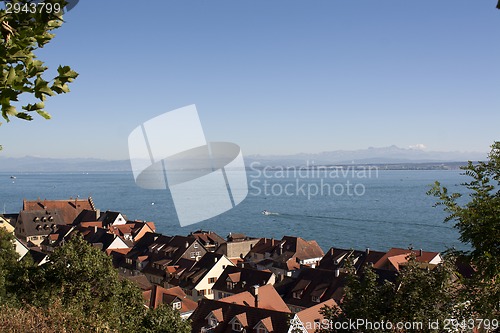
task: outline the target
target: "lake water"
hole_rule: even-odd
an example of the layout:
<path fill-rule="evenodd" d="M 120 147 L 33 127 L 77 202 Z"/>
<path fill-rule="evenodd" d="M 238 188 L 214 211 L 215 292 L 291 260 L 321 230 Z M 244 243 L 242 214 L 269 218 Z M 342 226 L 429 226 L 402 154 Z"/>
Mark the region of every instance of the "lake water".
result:
<path fill-rule="evenodd" d="M 384 250 L 394 247 L 411 247 L 425 250 L 442 251 L 450 247 L 465 248 L 458 240 L 458 232 L 449 224 L 444 224 L 443 220 L 446 215 L 441 208 L 433 208 L 434 198 L 426 195 L 429 185 L 438 180 L 452 191 L 462 190 L 457 185 L 467 180 L 459 171 L 373 171 L 369 174 L 350 173 L 336 176 L 332 174 L 287 174 L 277 171 L 262 173 L 254 170 L 249 172 L 249 195 L 242 203 L 230 211 L 206 221 L 186 227 L 180 227 L 170 194 L 167 190 L 147 190 L 137 187 L 131 173 L 16 174 L 16 179 L 10 179 L 10 174 L 0 173 L 0 210 L 15 214 L 22 208 L 22 199 L 62 199 L 92 196 L 97 208 L 122 212 L 130 219 L 139 219 L 155 222 L 158 232 L 170 235 L 177 234 L 185 235 L 198 229 L 212 230 L 224 237 L 231 231 L 258 237 L 280 238 L 284 235 L 293 235 L 316 240 L 325 251 L 331 247 Z M 276 214 L 267 216 L 260 213 L 264 209 Z"/>

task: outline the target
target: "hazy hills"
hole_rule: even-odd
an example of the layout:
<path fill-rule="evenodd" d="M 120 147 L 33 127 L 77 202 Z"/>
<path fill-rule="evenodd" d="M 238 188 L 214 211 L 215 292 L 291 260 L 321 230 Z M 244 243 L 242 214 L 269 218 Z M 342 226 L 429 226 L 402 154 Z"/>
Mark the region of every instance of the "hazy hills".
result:
<path fill-rule="evenodd" d="M 431 163 L 462 162 L 470 160 L 474 161 L 486 159 L 487 154 L 478 152 L 439 152 L 416 149 L 408 149 L 392 146 L 380 148 L 371 148 L 351 151 L 341 150 L 309 154 L 304 153 L 292 155 L 255 155 L 245 156 L 247 166 L 256 161 L 263 166 L 267 165 L 278 166 L 325 165 L 396 164 Z M 30 156 L 18 158 L 5 157 L 0 155 L 0 172 L 116 172 L 130 171 L 130 162 L 126 160 L 115 160 L 111 161 L 102 159 L 80 158 L 61 159 L 34 157 Z"/>

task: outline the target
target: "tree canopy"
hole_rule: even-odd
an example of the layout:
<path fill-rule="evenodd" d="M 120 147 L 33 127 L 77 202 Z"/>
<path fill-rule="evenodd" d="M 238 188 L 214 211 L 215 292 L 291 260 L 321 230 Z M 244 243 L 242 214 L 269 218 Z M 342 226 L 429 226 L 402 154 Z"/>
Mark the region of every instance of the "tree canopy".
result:
<path fill-rule="evenodd" d="M 429 193 L 439 199 L 437 206 L 442 206 L 449 214 L 445 221 L 454 223 L 454 227 L 459 231 L 461 241 L 472 248 L 467 251 L 462 251 L 462 255 L 470 260 L 476 269 L 472 279 L 466 280 L 466 301 L 472 301 L 473 311 L 484 318 L 500 318 L 500 169 L 500 142 L 495 142 L 492 146 L 487 161 L 474 163 L 470 162 L 462 168 L 464 172 L 471 180 L 462 184 L 465 189 L 465 193 L 451 193 L 437 181 Z"/>
<path fill-rule="evenodd" d="M 47 0 L 43 2 L 46 6 L 39 5 L 29 0 L 14 0 L 5 3 L 14 5 L 0 10 L 0 30 L 1 34 L 0 51 L 0 105 L 2 116 L 7 122 L 13 117 L 28 120 L 33 120 L 32 113 L 37 113 L 45 119 L 50 119 L 50 114 L 45 111 L 45 102 L 48 97 L 69 92 L 69 84 L 79 75 L 68 66 L 60 65 L 57 69 L 57 75 L 48 80 L 46 76 L 48 68 L 43 61 L 38 59 L 35 52 L 49 43 L 54 37 L 53 31 L 63 26 L 63 10 L 67 2 L 63 0 Z M 50 9 L 46 4 L 51 4 Z"/>

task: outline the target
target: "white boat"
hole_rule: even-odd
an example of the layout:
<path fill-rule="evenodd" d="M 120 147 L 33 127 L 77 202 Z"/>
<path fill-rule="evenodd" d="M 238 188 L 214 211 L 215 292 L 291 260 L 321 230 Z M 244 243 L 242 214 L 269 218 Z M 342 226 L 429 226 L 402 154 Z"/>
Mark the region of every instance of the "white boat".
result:
<path fill-rule="evenodd" d="M 274 213 L 267 210 L 263 210 L 261 213 L 264 215 L 268 216 L 271 215 L 279 215 L 278 213 Z"/>
<path fill-rule="evenodd" d="M 10 179 L 16 179 L 16 176 L 10 176 Z"/>

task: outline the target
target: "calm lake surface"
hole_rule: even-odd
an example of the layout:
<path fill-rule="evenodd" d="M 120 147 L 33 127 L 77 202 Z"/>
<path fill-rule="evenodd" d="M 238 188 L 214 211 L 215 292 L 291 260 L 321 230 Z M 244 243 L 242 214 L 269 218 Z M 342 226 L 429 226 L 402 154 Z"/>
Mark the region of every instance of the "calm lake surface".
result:
<path fill-rule="evenodd" d="M 0 173 L 0 210 L 15 214 L 22 208 L 22 199 L 63 199 L 92 196 L 97 208 L 122 212 L 130 219 L 139 219 L 155 222 L 158 232 L 170 235 L 177 234 L 185 235 L 198 229 L 212 230 L 224 237 L 230 232 L 244 233 L 251 236 L 280 238 L 284 235 L 293 235 L 316 240 L 325 251 L 331 247 L 384 250 L 394 247 L 411 247 L 425 250 L 442 251 L 450 247 L 465 248 L 458 240 L 458 232 L 443 221 L 446 215 L 441 208 L 433 208 L 435 198 L 427 196 L 426 192 L 434 181 L 438 180 L 453 192 L 463 190 L 457 185 L 468 179 L 457 171 L 391 171 L 381 170 L 363 174 L 350 172 L 345 174 L 288 174 L 278 171 L 261 172 L 254 170 L 248 172 L 249 195 L 242 203 L 224 214 L 188 227 L 180 227 L 170 194 L 167 190 L 145 190 L 136 185 L 131 173 L 75 173 L 15 174 L 16 179 L 10 179 L 11 174 Z M 268 217 L 260 213 L 264 210 L 272 212 Z"/>

